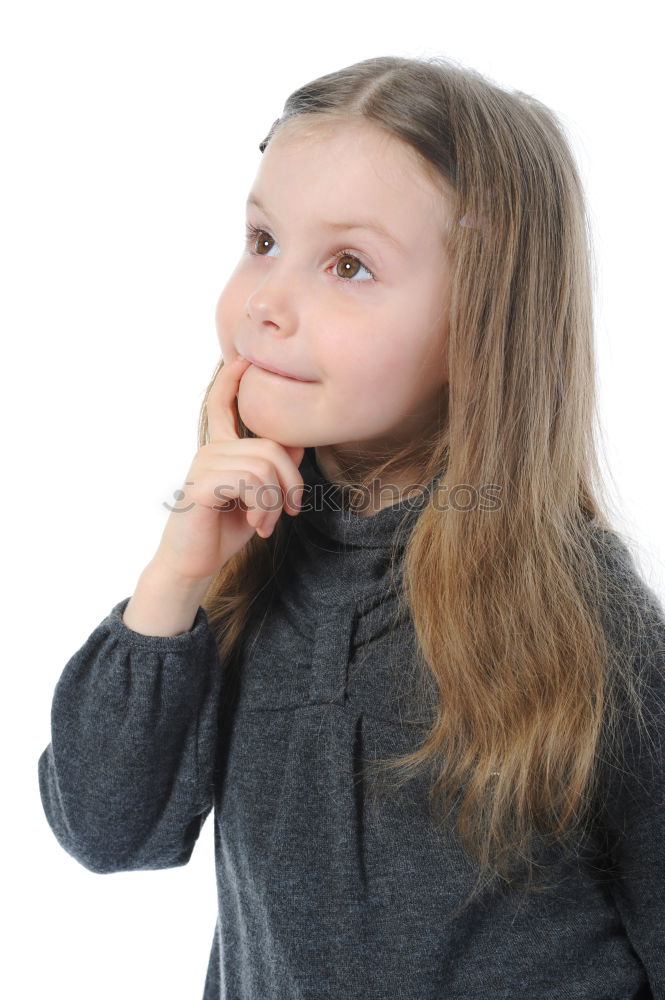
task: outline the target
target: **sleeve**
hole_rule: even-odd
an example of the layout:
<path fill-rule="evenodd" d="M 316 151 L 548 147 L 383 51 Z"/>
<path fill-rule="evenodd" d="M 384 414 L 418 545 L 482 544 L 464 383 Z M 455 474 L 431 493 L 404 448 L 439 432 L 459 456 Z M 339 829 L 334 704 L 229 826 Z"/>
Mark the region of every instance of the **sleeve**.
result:
<path fill-rule="evenodd" d="M 615 541 L 612 575 L 619 585 L 613 593 L 626 595 L 624 610 L 615 607 L 610 627 L 618 642 L 617 627 L 621 629 L 642 705 L 643 725 L 639 727 L 633 713 L 627 717 L 620 738 L 620 746 L 625 757 L 621 765 L 610 768 L 603 813 L 609 837 L 611 869 L 610 889 L 629 940 L 643 965 L 654 997 L 665 999 L 665 614 L 661 602 L 637 572 L 627 547 Z"/>
<path fill-rule="evenodd" d="M 147 636 L 131 630 L 121 619 L 129 597 L 117 604 L 65 666 L 55 688 L 51 708 L 51 741 L 38 759 L 40 796 L 48 823 L 61 846 L 84 867 L 96 873 L 176 867 L 186 864 L 214 800 L 218 713 L 222 687 L 222 677 L 216 643 L 204 609 L 200 606 L 191 630 L 173 637 Z"/>

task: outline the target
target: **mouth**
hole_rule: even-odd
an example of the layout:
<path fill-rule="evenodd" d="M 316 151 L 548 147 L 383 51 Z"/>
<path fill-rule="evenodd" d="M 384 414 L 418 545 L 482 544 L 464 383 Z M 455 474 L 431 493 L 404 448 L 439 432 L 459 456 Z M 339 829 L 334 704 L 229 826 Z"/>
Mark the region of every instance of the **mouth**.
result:
<path fill-rule="evenodd" d="M 262 371 L 276 377 L 296 382 L 307 383 L 313 382 L 315 380 L 304 379 L 270 367 L 265 366 L 247 355 L 241 355 L 253 365 Z"/>

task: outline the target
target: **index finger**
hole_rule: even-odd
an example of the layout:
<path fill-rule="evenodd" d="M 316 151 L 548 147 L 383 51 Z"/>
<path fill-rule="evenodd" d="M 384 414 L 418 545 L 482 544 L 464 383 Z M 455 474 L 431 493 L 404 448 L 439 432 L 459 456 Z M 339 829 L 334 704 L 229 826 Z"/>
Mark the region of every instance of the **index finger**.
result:
<path fill-rule="evenodd" d="M 235 407 L 234 403 L 237 395 L 240 380 L 251 362 L 239 355 L 231 361 L 222 365 L 210 389 L 206 403 L 206 410 L 208 422 L 208 434 L 210 442 L 239 438 Z"/>

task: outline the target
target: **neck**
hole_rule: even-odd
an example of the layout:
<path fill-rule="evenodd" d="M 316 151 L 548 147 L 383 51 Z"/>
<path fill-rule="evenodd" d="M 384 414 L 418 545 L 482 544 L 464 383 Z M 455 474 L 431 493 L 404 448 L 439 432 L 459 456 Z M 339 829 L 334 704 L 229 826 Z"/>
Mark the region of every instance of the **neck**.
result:
<path fill-rule="evenodd" d="M 361 467 L 360 462 L 349 457 L 349 462 L 339 457 L 339 451 L 333 446 L 321 446 L 314 449 L 317 465 L 328 482 L 344 485 L 356 482 L 360 487 L 353 497 L 353 512 L 360 517 L 371 516 L 383 509 L 424 490 L 427 484 L 415 470 L 394 471 L 383 477 L 373 475 L 373 470 L 380 467 L 379 461 L 376 457 L 370 466 Z"/>

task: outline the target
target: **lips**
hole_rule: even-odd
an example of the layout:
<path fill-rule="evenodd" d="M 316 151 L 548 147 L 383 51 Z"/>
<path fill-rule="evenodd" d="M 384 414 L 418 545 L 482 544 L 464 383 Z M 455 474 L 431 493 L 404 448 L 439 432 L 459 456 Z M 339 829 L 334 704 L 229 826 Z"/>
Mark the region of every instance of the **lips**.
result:
<path fill-rule="evenodd" d="M 297 381 L 306 382 L 313 381 L 285 371 L 265 362 L 261 362 L 246 354 L 241 355 L 256 366 L 268 372 Z"/>

